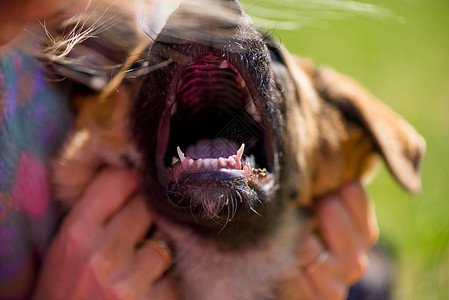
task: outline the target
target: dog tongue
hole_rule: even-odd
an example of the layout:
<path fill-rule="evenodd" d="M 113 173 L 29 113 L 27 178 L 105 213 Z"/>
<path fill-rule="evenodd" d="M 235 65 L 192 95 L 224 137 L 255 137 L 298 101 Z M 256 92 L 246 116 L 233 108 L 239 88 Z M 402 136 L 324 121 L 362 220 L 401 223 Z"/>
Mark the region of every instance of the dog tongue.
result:
<path fill-rule="evenodd" d="M 222 138 L 216 138 L 211 140 L 207 139 L 203 139 L 199 141 L 195 144 L 191 145 L 187 148 L 185 152 L 185 156 L 193 159 L 208 158 L 214 158 L 227 157 L 235 154 L 239 147 L 236 143 Z"/>

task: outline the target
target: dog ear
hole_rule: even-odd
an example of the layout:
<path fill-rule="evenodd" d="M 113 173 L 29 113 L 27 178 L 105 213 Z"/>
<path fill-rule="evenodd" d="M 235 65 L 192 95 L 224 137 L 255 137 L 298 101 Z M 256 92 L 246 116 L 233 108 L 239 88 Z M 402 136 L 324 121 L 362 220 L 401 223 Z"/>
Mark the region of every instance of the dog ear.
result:
<path fill-rule="evenodd" d="M 316 71 L 314 75 L 314 84 L 316 89 L 322 98 L 341 111 L 344 119 L 357 125 L 362 127 L 371 137 L 374 143 L 376 149 L 384 159 L 390 171 L 403 187 L 410 192 L 415 193 L 419 192 L 421 187 L 420 170 L 421 161 L 425 151 L 426 146 L 425 141 L 421 135 L 417 133 L 415 129 L 401 117 L 380 101 L 374 97 L 353 80 L 327 68 L 323 68 Z"/>

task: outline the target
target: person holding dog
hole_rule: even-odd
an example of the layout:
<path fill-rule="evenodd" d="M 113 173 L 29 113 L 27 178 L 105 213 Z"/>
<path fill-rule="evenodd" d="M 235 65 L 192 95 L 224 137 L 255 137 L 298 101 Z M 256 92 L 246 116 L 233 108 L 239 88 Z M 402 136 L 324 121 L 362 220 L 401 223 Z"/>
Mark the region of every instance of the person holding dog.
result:
<path fill-rule="evenodd" d="M 48 178 L 48 159 L 59 144 L 70 121 L 68 105 L 69 93 L 60 91 L 55 85 L 45 82 L 45 76 L 30 56 L 16 49 L 14 40 L 26 24 L 36 20 L 53 19 L 56 23 L 60 17 L 83 9 L 90 3 L 85 0 L 60 1 L 46 0 L 0 2 L 0 125 L 0 299 L 179 299 L 175 285 L 163 276 L 172 262 L 171 252 L 163 242 L 142 239 L 153 225 L 153 218 L 145 206 L 144 199 L 138 195 L 138 179 L 133 171 L 109 168 L 101 171 L 89 186 L 73 210 L 68 213 L 59 225 L 57 210 L 51 202 Z M 378 238 L 378 229 L 372 206 L 361 182 L 351 182 L 333 194 L 316 201 L 314 211 L 319 221 L 319 232 L 310 232 L 298 247 L 299 264 L 296 272 L 285 286 L 291 299 L 344 299 L 349 287 L 364 275 L 368 266 L 367 252 Z"/>

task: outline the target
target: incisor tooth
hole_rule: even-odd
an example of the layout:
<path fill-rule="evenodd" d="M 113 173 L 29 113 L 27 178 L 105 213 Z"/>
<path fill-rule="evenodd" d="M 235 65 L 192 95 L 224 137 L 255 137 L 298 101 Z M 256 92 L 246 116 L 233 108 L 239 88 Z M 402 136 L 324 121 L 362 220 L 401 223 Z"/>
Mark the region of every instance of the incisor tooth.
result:
<path fill-rule="evenodd" d="M 190 168 L 191 168 L 194 162 L 194 160 L 192 159 L 188 159 L 187 163 L 187 167 Z"/>
<path fill-rule="evenodd" d="M 218 168 L 218 160 L 217 159 L 213 159 L 212 161 L 211 159 L 211 167 L 215 169 Z"/>
<path fill-rule="evenodd" d="M 228 165 L 233 168 L 237 167 L 236 166 L 236 162 L 235 160 L 231 155 L 228 159 Z"/>
<path fill-rule="evenodd" d="M 210 159 L 203 159 L 203 162 L 202 167 L 207 169 L 208 168 L 210 163 L 209 164 Z"/>
<path fill-rule="evenodd" d="M 221 158 L 218 158 L 218 166 L 221 167 L 226 167 L 226 161 L 223 157 L 219 157 Z"/>

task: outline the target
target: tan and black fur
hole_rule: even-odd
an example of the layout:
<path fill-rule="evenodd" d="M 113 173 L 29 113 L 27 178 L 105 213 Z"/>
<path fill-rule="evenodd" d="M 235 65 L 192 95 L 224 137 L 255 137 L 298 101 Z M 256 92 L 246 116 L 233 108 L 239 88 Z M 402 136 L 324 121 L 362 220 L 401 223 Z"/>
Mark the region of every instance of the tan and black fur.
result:
<path fill-rule="evenodd" d="M 185 299 L 278 299 L 277 288 L 296 265 L 296 246 L 300 242 L 304 219 L 299 212 L 305 207 L 310 206 L 315 198 L 332 192 L 350 181 L 369 177 L 375 169 L 379 156 L 383 158 L 392 174 L 406 190 L 415 193 L 420 190 L 420 163 L 425 150 L 425 141 L 408 123 L 352 80 L 332 70 L 325 68 L 317 68 L 309 61 L 294 57 L 281 46 L 277 49 L 280 62 L 271 62 L 268 67 L 273 75 L 273 80 L 282 85 L 278 106 L 282 114 L 282 126 L 267 129 L 279 145 L 276 149 L 280 151 L 278 180 L 272 198 L 260 212 L 260 216 L 252 216 L 248 219 L 230 220 L 214 234 L 201 232 L 201 225 L 171 219 L 160 211 L 159 205 L 164 205 L 163 199 L 157 199 L 147 194 L 150 208 L 156 216 L 157 229 L 168 237 L 176 255 L 175 263 L 169 276 L 174 276 Z M 59 155 L 54 159 L 53 178 L 56 197 L 70 207 L 102 166 L 107 165 L 134 167 L 141 173 L 143 191 L 147 182 L 145 166 L 146 154 L 141 145 L 142 137 L 136 138 L 134 131 L 140 124 L 134 120 L 136 99 L 145 90 L 145 78 L 131 83 L 117 76 L 102 93 L 76 96 L 77 110 L 76 123 Z M 250 229 L 234 232 L 234 224 L 239 222 Z M 250 222 L 263 223 L 265 227 L 253 227 L 262 232 L 255 233 Z M 130 56 L 141 53 L 142 48 L 136 47 Z M 151 201 L 158 201 L 156 207 Z M 241 242 L 249 239 L 251 243 Z"/>

